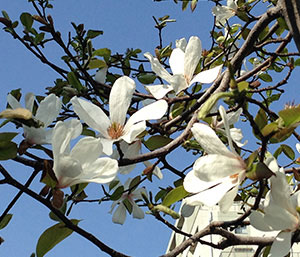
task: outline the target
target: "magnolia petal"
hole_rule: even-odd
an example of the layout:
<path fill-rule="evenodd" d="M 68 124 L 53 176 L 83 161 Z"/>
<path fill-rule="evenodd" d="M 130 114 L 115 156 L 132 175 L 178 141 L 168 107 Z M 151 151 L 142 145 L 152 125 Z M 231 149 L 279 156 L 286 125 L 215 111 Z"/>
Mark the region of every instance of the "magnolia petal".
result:
<path fill-rule="evenodd" d="M 244 163 L 238 158 L 240 157 L 231 158 L 217 154 L 209 154 L 199 158 L 195 163 L 193 167 L 196 176 L 201 180 L 209 182 L 209 181 L 213 181 L 243 172 L 246 169 Z"/>
<path fill-rule="evenodd" d="M 180 48 L 184 53 L 187 45 L 187 42 L 185 38 L 182 38 L 178 40 L 177 39 L 175 43 L 176 47 L 176 48 Z"/>
<path fill-rule="evenodd" d="M 233 125 L 239 121 L 241 113 L 242 113 L 242 108 L 239 108 L 237 111 L 228 113 L 227 116 L 229 125 Z"/>
<path fill-rule="evenodd" d="M 170 85 L 152 85 L 150 86 L 145 86 L 146 90 L 150 92 L 156 99 L 160 99 L 162 98 L 168 93 L 173 90 L 173 87 Z"/>
<path fill-rule="evenodd" d="M 231 137 L 229 124 L 226 112 L 223 106 L 220 106 L 219 108 L 219 112 L 222 118 L 224 125 L 225 130 L 229 145 L 230 148 L 233 153 L 238 154 L 235 151 L 235 150 L 233 146 L 232 139 Z"/>
<path fill-rule="evenodd" d="M 130 78 L 126 76 L 123 76 L 117 79 L 112 87 L 109 98 L 109 107 L 110 117 L 111 123 L 116 123 L 124 126 L 126 118 L 127 112 L 127 111 L 131 103 L 133 92 L 134 94 L 135 88 L 135 81 Z"/>
<path fill-rule="evenodd" d="M 19 102 L 15 97 L 10 94 L 8 94 L 7 97 L 7 101 L 11 108 L 13 109 L 22 108 L 21 104 Z"/>
<path fill-rule="evenodd" d="M 126 208 L 123 203 L 120 203 L 120 204 L 114 213 L 112 219 L 113 223 L 114 223 L 122 225 L 124 224 L 126 217 Z"/>
<path fill-rule="evenodd" d="M 32 93 L 27 93 L 25 96 L 25 108 L 31 111 L 31 112 L 33 111 L 34 99 L 34 94 Z"/>
<path fill-rule="evenodd" d="M 243 135 L 241 129 L 235 128 L 231 128 L 230 130 L 230 134 L 232 139 L 237 146 L 240 147 L 241 147 L 247 144 L 248 141 L 246 139 L 243 144 L 242 142 L 241 142 L 243 138 Z"/>
<path fill-rule="evenodd" d="M 95 81 L 99 83 L 103 84 L 105 83 L 108 69 L 109 68 L 105 67 L 103 68 L 98 70 L 95 75 Z"/>
<path fill-rule="evenodd" d="M 168 103 L 164 100 L 159 100 L 155 102 L 143 107 L 132 115 L 127 122 L 124 129 L 125 131 L 129 129 L 133 125 L 141 121 L 152 120 L 156 120 L 162 118 L 163 116 L 166 112 L 168 108 Z"/>
<path fill-rule="evenodd" d="M 207 125 L 200 123 L 195 123 L 191 129 L 192 132 L 195 138 L 207 154 L 218 154 L 234 158 L 234 154 L 229 151 L 216 134 L 214 130 Z"/>
<path fill-rule="evenodd" d="M 43 128 L 38 128 L 30 127 L 23 125 L 24 135 L 24 137 L 27 139 L 25 140 L 31 144 L 40 144 L 38 145 L 45 144 L 50 144 L 51 142 L 51 138 L 47 137 L 46 130 Z"/>
<path fill-rule="evenodd" d="M 221 72 L 222 68 L 222 64 L 211 69 L 203 71 L 199 73 L 191 80 L 190 85 L 197 82 L 200 83 L 208 84 L 214 82 L 217 77 L 218 77 Z"/>
<path fill-rule="evenodd" d="M 109 138 L 109 136 L 107 130 L 109 128 L 110 124 L 110 120 L 102 110 L 101 108 L 88 101 L 80 99 L 75 96 L 74 96 L 71 100 L 72 105 L 75 112 L 81 120 L 82 120 L 90 127 L 101 133 L 104 137 Z"/>
<path fill-rule="evenodd" d="M 299 153 L 300 153 L 300 143 L 296 143 L 296 148 Z"/>
<path fill-rule="evenodd" d="M 263 213 L 259 211 L 252 211 L 249 217 L 250 223 L 253 227 L 259 230 L 264 231 L 271 231 L 273 230 L 272 226 L 269 226 L 265 221 L 265 217 Z"/>
<path fill-rule="evenodd" d="M 170 67 L 173 73 L 173 75 L 178 74 L 184 74 L 184 63 L 185 53 L 179 48 L 174 48 L 170 56 L 169 61 Z"/>
<path fill-rule="evenodd" d="M 237 5 L 236 0 L 227 0 L 227 5 L 228 7 L 234 9 L 232 10 L 236 10 L 238 6 Z"/>
<path fill-rule="evenodd" d="M 163 175 L 159 167 L 155 166 L 155 168 L 154 168 L 152 173 L 159 179 L 163 179 Z M 143 162 L 146 167 L 150 167 L 154 165 L 149 161 L 145 161 Z"/>
<path fill-rule="evenodd" d="M 105 138 L 101 138 L 102 145 L 103 149 L 103 153 L 105 153 L 105 154 L 110 156 L 111 154 L 112 156 L 113 150 L 113 142 L 114 144 L 115 140 Z"/>
<path fill-rule="evenodd" d="M 139 207 L 138 206 L 134 201 L 132 204 L 133 209 L 132 212 L 133 218 L 139 219 L 143 219 L 145 215 L 142 209 Z"/>
<path fill-rule="evenodd" d="M 152 71 L 159 77 L 165 80 L 170 83 L 170 81 L 172 77 L 168 71 L 164 68 L 157 58 L 154 57 L 148 52 L 143 55 L 150 61 Z"/>
<path fill-rule="evenodd" d="M 172 77 L 171 82 L 171 84 L 174 90 L 176 95 L 182 91 L 188 88 L 189 85 L 188 84 L 186 79 L 183 74 L 176 74 Z"/>
<path fill-rule="evenodd" d="M 100 140 L 101 139 L 88 136 L 87 137 L 81 138 L 73 148 L 71 151 L 70 155 L 74 158 L 78 160 L 82 165 L 92 163 L 102 154 L 102 145 Z"/>
<path fill-rule="evenodd" d="M 285 232 L 281 231 L 276 237 L 271 247 L 269 257 L 279 257 L 286 256 L 289 252 L 292 246 L 291 245 L 292 232 Z"/>
<path fill-rule="evenodd" d="M 146 128 L 146 123 L 145 121 L 141 121 L 137 123 L 130 126 L 125 126 L 124 131 L 125 131 L 123 136 L 120 137 L 120 139 L 124 139 L 123 140 L 130 144 L 131 143 L 136 140 L 137 140 L 137 136 L 143 132 Z"/>
<path fill-rule="evenodd" d="M 202 48 L 200 39 L 196 36 L 191 36 L 185 50 L 184 63 L 184 74 L 185 76 L 189 81 L 192 80 L 193 75 L 198 64 L 202 55 Z"/>
<path fill-rule="evenodd" d="M 296 193 L 292 195 L 290 199 L 291 199 L 291 202 L 294 209 L 295 209 L 300 206 L 300 191 L 297 191 Z"/>
<path fill-rule="evenodd" d="M 223 26 L 225 25 L 226 21 L 227 20 L 235 15 L 235 10 L 227 6 L 216 6 L 212 8 L 212 12 L 216 17 L 216 21 L 217 25 L 218 23 Z"/>
<path fill-rule="evenodd" d="M 43 122 L 45 128 L 49 126 L 56 118 L 59 114 L 62 104 L 61 100 L 54 94 L 51 94 L 48 96 L 43 100 L 41 102 L 38 108 L 35 116 L 36 118 L 37 119 Z"/>
<path fill-rule="evenodd" d="M 234 204 L 233 203 L 238 191 L 239 184 L 237 183 L 234 187 L 229 190 L 228 191 L 219 202 L 219 205 L 221 212 L 225 213 L 229 211 L 230 207 Z"/>

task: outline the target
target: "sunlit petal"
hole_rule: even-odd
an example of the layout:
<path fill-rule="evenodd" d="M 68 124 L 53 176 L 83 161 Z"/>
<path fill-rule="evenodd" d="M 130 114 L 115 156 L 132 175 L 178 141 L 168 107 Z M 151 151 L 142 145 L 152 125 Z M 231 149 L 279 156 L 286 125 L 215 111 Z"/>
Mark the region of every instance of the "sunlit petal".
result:
<path fill-rule="evenodd" d="M 202 55 L 202 49 L 201 42 L 199 38 L 195 36 L 191 36 L 189 40 L 185 50 L 184 63 L 184 74 L 188 80 L 191 80 L 193 76 L 195 70 L 199 62 Z"/>
<path fill-rule="evenodd" d="M 148 86 L 144 87 L 157 99 L 161 99 L 162 98 L 168 93 L 173 90 L 173 87 L 170 85 L 150 85 L 152 86 Z"/>
<path fill-rule="evenodd" d="M 96 72 L 95 77 L 95 81 L 99 83 L 104 84 L 106 80 L 107 72 L 108 68 L 106 67 L 105 67 L 101 69 Z"/>
<path fill-rule="evenodd" d="M 274 241 L 270 250 L 270 257 L 277 257 L 286 256 L 289 252 L 291 248 L 291 241 L 292 233 L 290 232 L 285 232 L 281 231 L 276 237 Z"/>
<path fill-rule="evenodd" d="M 125 206 L 121 203 L 116 210 L 113 215 L 112 219 L 113 223 L 115 223 L 123 225 L 125 221 L 126 217 L 126 210 Z"/>
<path fill-rule="evenodd" d="M 143 219 L 145 215 L 142 209 L 139 207 L 138 206 L 134 201 L 132 204 L 133 209 L 132 212 L 133 218 L 139 219 Z"/>
<path fill-rule="evenodd" d="M 170 56 L 169 61 L 170 67 L 173 73 L 173 75 L 176 74 L 184 74 L 184 63 L 185 53 L 179 48 L 174 48 Z"/>
<path fill-rule="evenodd" d="M 208 70 L 203 71 L 194 76 L 195 77 L 191 80 L 190 85 L 197 82 L 200 83 L 208 84 L 214 82 L 216 78 L 220 75 L 222 69 L 222 65 L 220 65 Z"/>

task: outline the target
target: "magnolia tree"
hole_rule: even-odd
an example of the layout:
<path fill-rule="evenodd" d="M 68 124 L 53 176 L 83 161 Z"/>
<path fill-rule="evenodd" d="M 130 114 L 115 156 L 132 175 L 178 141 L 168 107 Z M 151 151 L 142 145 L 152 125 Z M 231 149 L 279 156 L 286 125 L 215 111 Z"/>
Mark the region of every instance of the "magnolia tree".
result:
<path fill-rule="evenodd" d="M 300 21 L 300 6 L 297 1 L 271 0 L 240 0 L 216 1 L 212 11 L 211 47 L 203 50 L 198 35 L 176 39 L 166 45 L 162 44 L 161 31 L 173 20 L 166 16 L 155 20 L 161 44 L 154 49 L 135 50 L 129 49 L 123 54 L 112 53 L 110 49 L 97 47 L 92 41 L 103 32 L 86 28 L 81 24 L 72 23 L 74 30 L 70 32 L 68 40 L 64 41 L 48 11 L 54 7 L 49 0 L 33 0 L 29 3 L 35 9 L 34 13 L 21 13 L 19 21 L 12 20 L 4 10 L 0 19 L 4 32 L 8 33 L 44 64 L 57 73 L 58 77 L 53 85 L 45 90 L 45 96 L 36 96 L 32 93 L 25 94 L 20 89 L 7 92 L 7 108 L 0 113 L 4 130 L 9 122 L 15 125 L 17 130 L 0 133 L 0 159 L 21 164 L 32 168 L 32 173 L 26 183 L 20 183 L 14 176 L 14 172 L 6 169 L 0 163 L 1 187 L 11 186 L 20 191 L 2 212 L 0 218 L 0 229 L 6 227 L 13 215 L 11 209 L 23 193 L 50 210 L 50 217 L 58 223 L 47 229 L 37 241 L 36 256 L 43 256 L 58 243 L 75 231 L 110 256 L 128 256 L 112 246 L 106 245 L 98 238 L 82 228 L 78 220 L 68 218 L 69 214 L 82 202 L 90 202 L 102 207 L 101 202 L 111 202 L 112 223 L 124 224 L 127 214 L 142 220 L 146 211 L 170 229 L 189 238 L 162 256 L 175 256 L 196 242 L 220 249 L 236 245 L 257 245 L 255 255 L 286 256 L 298 238 L 300 197 L 298 189 L 299 173 L 297 155 L 293 149 L 300 151 L 300 135 L 295 131 L 300 121 L 300 106 L 291 102 L 275 112 L 273 102 L 278 103 L 288 84 L 290 76 L 300 63 L 299 55 Z M 235 201 L 241 201 L 246 208 L 241 208 L 239 219 L 214 222 L 192 236 L 174 225 L 174 220 L 193 212 L 195 205 L 219 206 L 221 212 L 227 212 Z M 250 225 L 262 231 L 277 231 L 277 237 L 241 237 L 231 232 L 234 228 Z M 186 160 L 192 160 L 187 167 L 181 170 L 166 159 L 171 152 L 181 148 Z M 51 41 L 64 51 L 61 64 L 49 60 L 44 53 Z M 165 172 L 172 174 L 173 180 L 167 188 L 155 187 L 154 175 L 163 181 Z M 85 191 L 93 182 L 99 185 L 97 201 L 91 201 Z M 184 1 L 174 1 L 184 9 L 189 8 L 194 12 L 198 0 Z M 202 237 L 210 234 L 220 235 L 223 239 L 218 242 L 205 241 Z M 41 192 L 32 190 L 30 184 L 39 175 Z M 144 165 L 143 171 L 137 176 L 131 173 L 137 163 Z M 13 141 L 17 134 L 23 134 L 24 139 L 20 142 Z M 180 213 L 176 212 L 183 198 L 185 203 Z M 246 143 L 251 134 L 257 144 Z M 243 138 L 241 127 L 249 134 Z"/>

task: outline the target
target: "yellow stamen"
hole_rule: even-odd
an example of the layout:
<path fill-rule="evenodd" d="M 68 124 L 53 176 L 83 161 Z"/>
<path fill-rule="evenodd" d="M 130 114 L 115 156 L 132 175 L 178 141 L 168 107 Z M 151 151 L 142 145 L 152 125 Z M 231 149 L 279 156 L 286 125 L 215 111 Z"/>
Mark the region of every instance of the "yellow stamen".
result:
<path fill-rule="evenodd" d="M 108 133 L 112 140 L 113 139 L 117 139 L 123 135 L 124 133 L 123 129 L 124 127 L 118 123 L 113 122 L 110 127 L 109 127 L 107 131 L 108 131 Z"/>

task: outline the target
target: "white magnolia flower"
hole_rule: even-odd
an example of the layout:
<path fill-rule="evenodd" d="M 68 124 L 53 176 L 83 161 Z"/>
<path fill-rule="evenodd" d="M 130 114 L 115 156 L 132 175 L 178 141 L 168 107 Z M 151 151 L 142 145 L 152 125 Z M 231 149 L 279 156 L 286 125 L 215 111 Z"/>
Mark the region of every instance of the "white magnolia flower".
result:
<path fill-rule="evenodd" d="M 115 81 L 109 97 L 109 109 L 110 117 L 108 117 L 101 108 L 88 101 L 80 99 L 75 96 L 71 100 L 74 110 L 81 120 L 83 120 L 86 124 L 100 133 L 102 137 L 103 151 L 110 156 L 112 153 L 112 143 L 118 141 L 123 140 L 130 144 L 135 141 L 137 136 L 146 129 L 146 120 L 159 119 L 164 115 L 167 110 L 168 106 L 167 102 L 163 100 L 157 101 L 142 108 L 136 112 L 125 122 L 126 120 L 127 111 L 131 103 L 132 96 L 135 90 L 135 83 L 130 77 L 124 76 Z"/>
<path fill-rule="evenodd" d="M 243 143 L 242 144 L 243 135 L 241 129 L 232 127 L 234 128 L 230 128 L 230 134 L 232 139 L 238 147 L 242 147 L 243 146 L 248 142 L 247 140 Z M 237 111 L 228 113 L 227 115 L 228 123 L 229 126 L 233 125 L 239 121 L 241 113 L 242 113 L 242 108 L 239 108 Z M 226 133 L 224 127 L 224 120 L 218 121 L 216 116 L 214 116 L 212 120 L 212 125 L 216 130 L 216 131 L 220 132 L 225 135 L 226 135 Z M 216 112 L 216 108 L 213 108 L 212 112 Z"/>
<path fill-rule="evenodd" d="M 55 126 L 53 132 L 52 142 L 54 165 L 53 169 L 58 181 L 57 188 L 65 188 L 80 183 L 88 182 L 103 183 L 107 183 L 111 181 L 116 177 L 118 169 L 118 165 L 117 161 L 107 157 L 98 158 L 103 154 L 102 148 L 101 139 L 88 136 L 80 139 L 72 149 L 70 149 L 70 141 L 80 135 L 82 131 L 82 126 L 79 120 L 72 119 L 72 120 L 65 122 L 59 121 Z"/>
<path fill-rule="evenodd" d="M 138 140 L 134 142 L 130 144 L 129 144 L 124 141 L 121 141 L 119 145 L 121 150 L 123 154 L 123 158 L 133 158 L 138 156 L 141 152 L 141 142 L 142 141 Z M 132 164 L 125 166 L 119 167 L 119 170 L 120 174 L 129 174 L 136 166 L 136 164 Z M 153 176 L 154 174 L 157 178 L 162 179 L 163 175 L 159 167 L 155 166 L 153 170 Z M 117 149 L 115 149 L 111 157 L 115 159 L 119 159 L 120 157 L 119 153 Z M 149 161 L 144 161 L 143 164 L 147 167 L 151 167 L 153 164 Z"/>
<path fill-rule="evenodd" d="M 143 200 L 142 195 L 142 193 L 146 194 L 146 192 L 145 188 L 138 188 L 132 191 L 128 192 L 129 187 L 132 180 L 130 177 L 125 183 L 124 185 L 124 189 L 125 193 L 121 196 L 121 198 L 116 201 L 114 201 L 111 207 L 110 213 L 114 212 L 113 216 L 112 219 L 113 222 L 121 225 L 125 223 L 127 209 L 124 203 L 125 200 L 128 200 L 131 205 L 132 209 L 131 214 L 132 212 L 133 218 L 139 219 L 143 219 L 144 217 L 144 213 L 142 209 L 136 204 L 135 200 Z M 117 209 L 114 211 L 114 210 L 117 205 L 118 205 Z M 121 184 L 118 184 L 115 188 L 119 186 Z"/>
<path fill-rule="evenodd" d="M 286 178 L 283 168 L 279 168 L 275 158 L 272 157 L 266 160 L 266 163 L 271 170 L 276 174 L 270 178 L 271 189 L 267 194 L 263 203 L 257 211 L 252 211 L 251 215 L 249 216 L 251 225 L 260 230 L 265 231 L 280 231 L 276 237 L 273 243 L 268 256 L 277 257 L 281 257 L 287 255 L 291 247 L 291 240 L 293 232 L 299 228 L 300 224 L 300 219 L 298 211 L 296 209 L 300 204 L 300 190 L 291 196 L 291 190 Z"/>
<path fill-rule="evenodd" d="M 195 163 L 192 170 L 186 176 L 183 184 L 186 191 L 193 194 L 192 196 L 187 198 L 187 204 L 192 205 L 199 205 L 204 204 L 208 206 L 212 206 L 219 203 L 221 211 L 224 212 L 228 211 L 237 193 L 239 184 L 245 179 L 246 165 L 240 156 L 236 152 L 232 144 L 232 140 L 229 129 L 228 119 L 224 108 L 220 106 L 219 110 L 222 118 L 231 151 L 226 147 L 211 128 L 205 124 L 197 123 L 194 124 L 191 130 L 195 138 L 207 154 L 199 158 Z"/>
<path fill-rule="evenodd" d="M 238 8 L 237 1 L 238 0 L 227 0 L 227 6 L 216 6 L 212 8 L 212 12 L 215 17 L 216 15 L 216 23 L 221 25 L 224 26 L 227 20 L 232 17 L 235 16 L 236 13 Z"/>
<path fill-rule="evenodd" d="M 109 68 L 105 67 L 100 69 L 96 72 L 95 77 L 96 78 L 94 78 L 96 82 L 103 84 L 105 83 L 108 69 Z"/>
<path fill-rule="evenodd" d="M 221 70 L 222 66 L 218 66 L 206 71 L 201 72 L 194 76 L 194 73 L 199 62 L 201 57 L 202 52 L 202 48 L 200 39 L 196 36 L 192 36 L 187 43 L 184 38 L 176 41 L 176 48 L 172 52 L 169 61 L 170 67 L 172 71 L 173 75 L 170 74 L 162 65 L 157 58 L 154 57 L 148 52 L 143 55 L 150 61 L 152 70 L 156 75 L 160 77 L 169 83 L 169 85 L 158 85 L 146 86 L 147 90 L 157 99 L 161 98 L 174 89 L 176 95 L 187 88 L 193 84 L 197 82 L 202 83 L 212 83 L 216 79 L 219 74 Z"/>
<path fill-rule="evenodd" d="M 52 135 L 52 129 L 45 130 L 56 118 L 59 114 L 62 104 L 60 99 L 54 94 L 50 94 L 44 99 L 40 103 L 36 111 L 34 118 L 42 122 L 42 127 L 36 128 L 23 125 L 24 132 L 24 136 L 27 142 L 31 144 L 50 144 Z M 25 97 L 25 107 L 31 112 L 33 111 L 34 99 L 34 94 L 28 92 Z M 14 109 L 21 108 L 21 105 L 15 97 L 8 93 L 7 100 L 8 104 Z"/>

